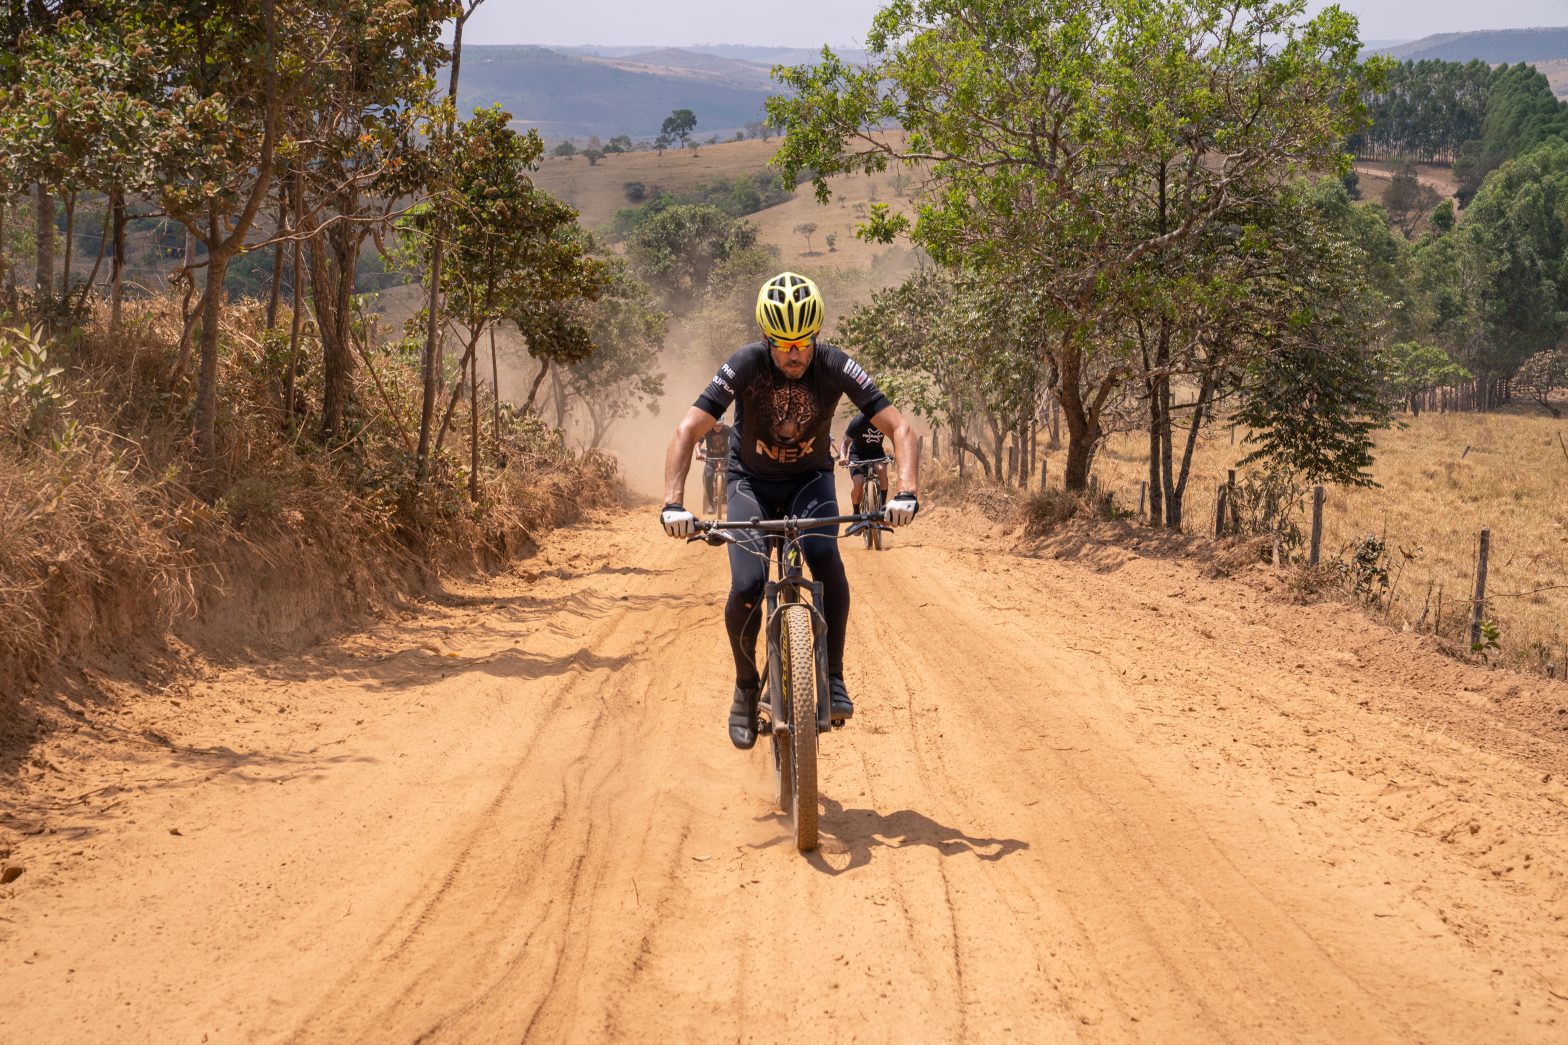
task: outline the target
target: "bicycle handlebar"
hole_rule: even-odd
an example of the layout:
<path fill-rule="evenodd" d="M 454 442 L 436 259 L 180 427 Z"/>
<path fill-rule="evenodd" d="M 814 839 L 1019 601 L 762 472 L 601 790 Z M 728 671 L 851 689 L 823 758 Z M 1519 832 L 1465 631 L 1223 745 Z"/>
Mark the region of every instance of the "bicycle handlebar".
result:
<path fill-rule="evenodd" d="M 746 531 L 781 534 L 792 537 L 812 536 L 819 537 L 831 536 L 824 534 L 809 534 L 802 532 L 820 527 L 847 523 L 852 524 L 849 531 L 834 536 L 840 539 L 852 535 L 865 525 L 878 524 L 885 521 L 885 510 L 827 517 L 788 517 L 781 519 L 764 520 L 759 517 L 748 520 L 695 520 L 696 532 L 687 538 L 688 543 L 701 540 L 713 543 L 721 541 L 735 542 L 739 540 L 728 531 Z"/>

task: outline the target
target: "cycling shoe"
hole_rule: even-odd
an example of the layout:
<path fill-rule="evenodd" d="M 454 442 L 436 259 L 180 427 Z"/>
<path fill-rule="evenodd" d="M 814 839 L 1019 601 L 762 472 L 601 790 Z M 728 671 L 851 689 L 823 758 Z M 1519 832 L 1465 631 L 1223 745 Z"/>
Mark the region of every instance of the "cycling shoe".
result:
<path fill-rule="evenodd" d="M 841 676 L 834 676 L 830 678 L 831 707 L 830 715 L 833 725 L 840 726 L 853 716 L 853 705 L 848 695 L 844 681 Z"/>
<path fill-rule="evenodd" d="M 738 749 L 747 750 L 753 747 L 757 738 L 757 715 L 759 688 L 747 689 L 737 686 L 734 692 L 728 723 L 729 735 L 733 745 Z"/>

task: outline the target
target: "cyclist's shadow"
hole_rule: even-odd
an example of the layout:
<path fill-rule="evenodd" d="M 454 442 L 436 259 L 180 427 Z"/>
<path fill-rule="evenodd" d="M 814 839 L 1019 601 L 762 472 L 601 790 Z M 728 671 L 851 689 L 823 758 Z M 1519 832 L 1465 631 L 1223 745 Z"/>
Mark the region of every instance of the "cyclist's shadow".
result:
<path fill-rule="evenodd" d="M 1013 838 L 972 837 L 957 829 L 940 823 L 923 814 L 908 809 L 885 813 L 870 809 L 847 808 L 832 798 L 822 797 L 822 839 L 820 848 L 804 855 L 810 865 L 825 873 L 835 875 L 869 864 L 873 849 L 921 846 L 933 848 L 945 856 L 969 853 L 984 861 L 998 861 L 1016 852 L 1030 848 L 1028 842 Z M 776 812 L 765 819 L 778 819 L 788 827 L 788 818 Z M 781 838 L 762 847 L 770 847 L 786 840 Z"/>

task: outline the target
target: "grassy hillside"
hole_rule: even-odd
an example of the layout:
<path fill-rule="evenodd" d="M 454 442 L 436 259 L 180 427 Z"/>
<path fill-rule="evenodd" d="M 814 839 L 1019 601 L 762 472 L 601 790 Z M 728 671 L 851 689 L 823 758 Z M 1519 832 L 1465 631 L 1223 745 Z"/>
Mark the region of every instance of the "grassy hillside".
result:
<path fill-rule="evenodd" d="M 547 157 L 536 176 L 537 185 L 561 197 L 579 210 L 586 226 L 607 226 L 618 209 L 632 206 L 624 188 L 629 181 L 642 184 L 651 195 L 657 188 L 677 194 L 687 192 L 703 181 L 763 171 L 778 146 L 777 139 L 732 142 L 690 150 L 667 150 L 662 157 L 652 152 L 611 154 L 591 166 L 583 157 Z M 902 213 L 912 212 L 913 178 L 889 173 L 870 178 L 857 176 L 833 178 L 834 199 L 827 207 L 817 205 L 809 184 L 801 186 L 790 201 L 749 216 L 763 241 L 779 248 L 783 265 L 807 272 L 819 267 L 870 268 L 883 256 L 906 249 L 863 243 L 853 237 L 854 226 L 865 218 L 871 203 L 886 202 Z M 818 226 L 810 241 L 794 229 L 805 222 Z M 835 235 L 835 249 L 830 251 L 825 238 Z"/>
<path fill-rule="evenodd" d="M 1401 60 L 1483 61 L 1492 64 L 1527 62 L 1534 63 L 1555 59 L 1568 59 L 1568 27 L 1479 31 L 1429 36 L 1382 52 Z"/>

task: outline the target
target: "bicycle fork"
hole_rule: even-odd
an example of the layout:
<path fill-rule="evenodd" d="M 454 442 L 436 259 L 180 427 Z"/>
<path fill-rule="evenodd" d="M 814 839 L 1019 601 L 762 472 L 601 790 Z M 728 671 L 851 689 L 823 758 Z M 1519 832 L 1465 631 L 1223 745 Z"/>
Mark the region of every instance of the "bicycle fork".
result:
<path fill-rule="evenodd" d="M 773 695 L 782 691 L 782 607 L 803 602 L 808 607 L 812 624 L 814 659 L 816 671 L 816 719 L 819 733 L 831 731 L 831 696 L 828 679 L 825 636 L 827 627 L 823 604 L 823 588 L 819 582 L 808 581 L 796 573 L 768 583 L 765 589 L 765 595 L 768 660 L 767 669 L 771 681 L 769 699 L 774 734 L 788 733 L 789 728 L 788 717 L 781 708 L 773 706 Z M 809 593 L 809 599 L 800 598 L 803 593 Z"/>

